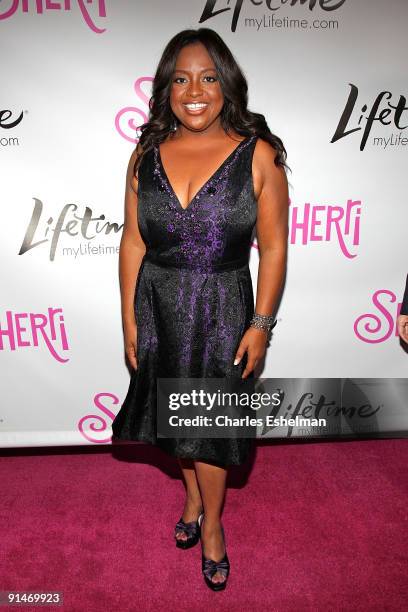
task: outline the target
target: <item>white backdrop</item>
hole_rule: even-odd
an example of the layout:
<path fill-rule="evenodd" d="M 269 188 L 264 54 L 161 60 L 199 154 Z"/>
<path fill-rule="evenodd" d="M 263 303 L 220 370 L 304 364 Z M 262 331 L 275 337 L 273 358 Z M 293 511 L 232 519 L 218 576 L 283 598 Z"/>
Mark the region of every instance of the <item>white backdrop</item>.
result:
<path fill-rule="evenodd" d="M 2 93 L 0 98 L 1 244 L 2 259 L 0 329 L 1 371 L 0 446 L 110 443 L 111 423 L 127 392 L 129 377 L 124 358 L 118 273 L 118 252 L 123 220 L 125 172 L 134 143 L 134 128 L 145 121 L 152 77 L 164 46 L 175 33 L 186 28 L 211 27 L 224 37 L 249 81 L 250 109 L 265 114 L 272 131 L 281 137 L 288 151 L 291 208 L 289 259 L 285 289 L 262 377 L 406 377 L 408 359 L 395 330 L 407 269 L 407 148 L 406 75 L 408 2 L 401 0 L 244 1 L 235 24 L 232 16 L 241 3 L 237 0 L 178 0 L 66 2 L 3 0 L 0 5 L 0 29 L 2 52 Z M 255 243 L 250 257 L 255 292 L 258 255 Z M 218 14 L 199 22 L 205 10 Z"/>

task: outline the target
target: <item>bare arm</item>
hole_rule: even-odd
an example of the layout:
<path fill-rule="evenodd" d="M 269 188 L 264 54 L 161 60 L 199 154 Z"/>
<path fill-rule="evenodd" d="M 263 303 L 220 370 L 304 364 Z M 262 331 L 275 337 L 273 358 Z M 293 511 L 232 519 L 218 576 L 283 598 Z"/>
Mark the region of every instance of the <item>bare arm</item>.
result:
<path fill-rule="evenodd" d="M 119 252 L 119 273 L 121 294 L 122 320 L 124 329 L 126 353 L 133 368 L 137 369 L 136 342 L 137 329 L 134 308 L 134 296 L 137 276 L 146 247 L 140 233 L 137 218 L 137 208 L 138 204 L 137 191 L 138 180 L 133 175 L 133 167 L 139 150 L 139 146 L 132 154 L 129 161 L 126 177 L 124 223 Z"/>
<path fill-rule="evenodd" d="M 254 183 L 258 179 L 257 183 L 259 187 L 257 222 L 257 238 L 260 256 L 257 281 L 256 312 L 265 315 L 273 315 L 283 282 L 286 267 L 288 234 L 288 221 L 289 199 L 287 178 L 284 169 L 274 164 L 275 150 L 267 143 L 261 140 L 261 145 L 254 160 L 255 170 Z"/>
<path fill-rule="evenodd" d="M 274 160 L 276 152 L 267 142 L 259 139 L 254 150 L 253 169 L 254 189 L 257 202 L 257 235 L 260 258 L 258 272 L 255 312 L 262 315 L 273 315 L 282 285 L 286 267 L 288 234 L 288 210 L 289 204 L 288 185 L 285 170 L 275 165 Z M 248 356 L 246 367 L 241 376 L 245 379 L 254 368 L 265 353 L 268 336 L 264 330 L 250 326 L 243 336 L 236 354 L 235 365 L 239 363 L 246 351 Z"/>

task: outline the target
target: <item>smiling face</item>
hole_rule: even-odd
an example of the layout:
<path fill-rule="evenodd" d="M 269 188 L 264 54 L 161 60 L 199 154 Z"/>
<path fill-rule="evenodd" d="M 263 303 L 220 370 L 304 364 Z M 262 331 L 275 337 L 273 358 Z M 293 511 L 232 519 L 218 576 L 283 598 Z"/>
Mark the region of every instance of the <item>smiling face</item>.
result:
<path fill-rule="evenodd" d="M 214 62 L 205 47 L 202 43 L 195 43 L 184 46 L 179 53 L 172 78 L 172 84 L 170 96 L 170 104 L 174 114 L 186 129 L 194 131 L 205 131 L 209 126 L 218 127 L 214 123 L 220 123 L 219 116 L 224 103 L 224 98 L 218 78 Z"/>

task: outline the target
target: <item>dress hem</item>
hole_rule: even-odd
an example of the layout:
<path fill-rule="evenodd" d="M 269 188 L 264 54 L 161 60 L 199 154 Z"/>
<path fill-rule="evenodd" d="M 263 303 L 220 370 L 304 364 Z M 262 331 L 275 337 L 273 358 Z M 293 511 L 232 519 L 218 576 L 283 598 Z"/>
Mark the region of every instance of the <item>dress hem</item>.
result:
<path fill-rule="evenodd" d="M 142 437 L 142 436 L 135 439 L 128 437 L 121 437 L 113 435 L 111 439 L 115 441 L 117 440 L 126 442 L 130 442 L 149 445 L 158 448 L 167 454 L 175 458 L 186 459 L 190 459 L 194 461 L 200 461 L 220 466 L 225 468 L 231 466 L 242 466 L 248 461 L 248 455 L 242 462 L 235 462 L 233 461 L 223 462 L 211 457 L 206 456 L 200 457 L 183 454 L 178 454 L 169 450 L 169 449 L 162 446 L 159 441 L 155 442 L 150 438 Z M 163 438 L 164 441 L 169 438 Z"/>

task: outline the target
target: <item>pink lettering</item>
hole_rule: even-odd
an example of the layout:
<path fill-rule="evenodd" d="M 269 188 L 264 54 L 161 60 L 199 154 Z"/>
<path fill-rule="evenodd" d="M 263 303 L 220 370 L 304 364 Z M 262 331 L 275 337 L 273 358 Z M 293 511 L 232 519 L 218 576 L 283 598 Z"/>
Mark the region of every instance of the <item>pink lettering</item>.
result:
<path fill-rule="evenodd" d="M 306 203 L 304 207 L 304 216 L 303 221 L 299 222 L 297 221 L 298 211 L 298 206 L 292 209 L 291 234 L 291 244 L 295 243 L 296 230 L 301 228 L 302 232 L 302 244 L 307 244 L 308 231 L 310 204 Z"/>
<path fill-rule="evenodd" d="M 330 242 L 332 239 L 332 230 L 343 254 L 348 258 L 355 258 L 356 254 L 351 253 L 346 243 L 345 237 L 350 236 L 350 245 L 359 245 L 360 229 L 361 201 L 354 201 L 349 199 L 345 208 L 340 206 L 336 206 L 312 205 L 307 202 L 303 208 L 303 217 L 302 219 L 299 207 L 292 207 L 291 220 L 290 240 L 292 244 L 296 243 L 297 233 L 301 231 L 301 244 L 307 244 L 308 242 L 323 241 Z"/>
<path fill-rule="evenodd" d="M 390 298 L 389 302 L 394 303 L 397 299 L 394 292 L 384 289 L 380 289 L 375 292 L 372 299 L 373 303 L 383 318 L 373 313 L 365 313 L 361 315 L 355 320 L 353 328 L 356 336 L 361 340 L 368 343 L 378 343 L 383 342 L 389 338 L 394 331 L 394 336 L 398 336 L 397 319 L 401 307 L 401 303 L 397 304 L 395 317 L 386 306 L 381 303 L 379 296 L 388 295 Z M 382 334 L 374 338 L 373 334 Z"/>
<path fill-rule="evenodd" d="M 38 14 L 43 14 L 45 10 L 58 10 L 71 11 L 71 0 L 64 0 L 62 7 L 62 2 L 56 2 L 52 0 L 34 0 L 34 2 L 30 2 L 29 0 L 21 0 L 21 9 L 23 13 L 28 13 L 30 6 Z M 87 7 L 86 4 L 92 4 L 94 0 L 81 0 L 77 0 L 79 8 L 84 20 L 90 29 L 96 33 L 103 33 L 106 29 L 98 28 L 92 19 Z M 19 7 L 19 0 L 12 0 L 11 6 L 5 11 L 0 13 L 0 20 L 9 18 L 14 15 Z M 106 18 L 106 11 L 105 0 L 96 0 L 98 15 L 101 18 Z"/>
<path fill-rule="evenodd" d="M 314 206 L 312 210 L 311 230 L 310 233 L 310 240 L 314 241 L 321 240 L 324 238 L 321 236 L 316 236 L 315 231 L 317 225 L 321 225 L 321 221 L 316 220 L 317 213 L 318 211 L 325 210 L 325 206 Z"/>
<path fill-rule="evenodd" d="M 108 427 L 106 419 L 100 415 L 96 414 L 89 414 L 80 419 L 78 424 L 78 428 L 81 433 L 88 441 L 98 443 L 108 443 L 112 438 L 108 438 L 102 439 L 89 435 L 90 430 L 92 432 L 106 431 L 107 427 Z M 95 396 L 94 401 L 95 406 L 109 418 L 112 422 L 116 416 L 110 409 L 105 406 L 101 400 L 103 398 L 111 398 L 113 404 L 118 406 L 119 402 L 118 397 L 108 392 L 103 393 L 99 393 Z M 88 428 L 85 428 L 85 423 L 90 422 Z M 99 425 L 95 424 L 99 422 Z"/>
<path fill-rule="evenodd" d="M 31 346 L 38 347 L 45 345 L 55 360 L 65 364 L 68 360 L 59 355 L 54 345 L 58 340 L 63 351 L 67 351 L 69 348 L 65 326 L 61 308 L 53 308 L 49 307 L 46 315 L 39 313 L 14 313 L 10 310 L 6 312 L 6 317 L 7 323 L 4 327 L 0 322 L 0 350 L 5 350 L 3 338 L 7 338 L 11 350 L 16 350 L 16 347 L 24 347 Z M 30 324 L 27 328 L 22 325 L 21 318 Z M 22 334 L 25 331 L 27 339 L 23 339 Z"/>
<path fill-rule="evenodd" d="M 27 341 L 23 341 L 21 337 L 21 332 L 26 331 L 27 331 L 27 327 L 22 327 L 20 320 L 22 318 L 27 318 L 27 314 L 25 313 L 17 313 L 15 316 L 16 335 L 17 337 L 17 344 L 19 347 L 24 346 L 29 346 L 31 342 Z"/>
<path fill-rule="evenodd" d="M 141 108 L 134 106 L 127 106 L 121 109 L 117 114 L 115 118 L 115 125 L 116 129 L 121 136 L 130 142 L 135 143 L 137 142 L 138 138 L 136 133 L 139 126 L 148 121 L 147 113 L 150 97 L 142 90 L 142 83 L 146 82 L 151 83 L 154 78 L 145 76 L 137 79 L 134 84 L 134 89 L 136 93 L 136 97 L 142 102 L 145 108 Z M 135 115 L 140 121 L 139 125 L 136 125 L 135 120 Z"/>

